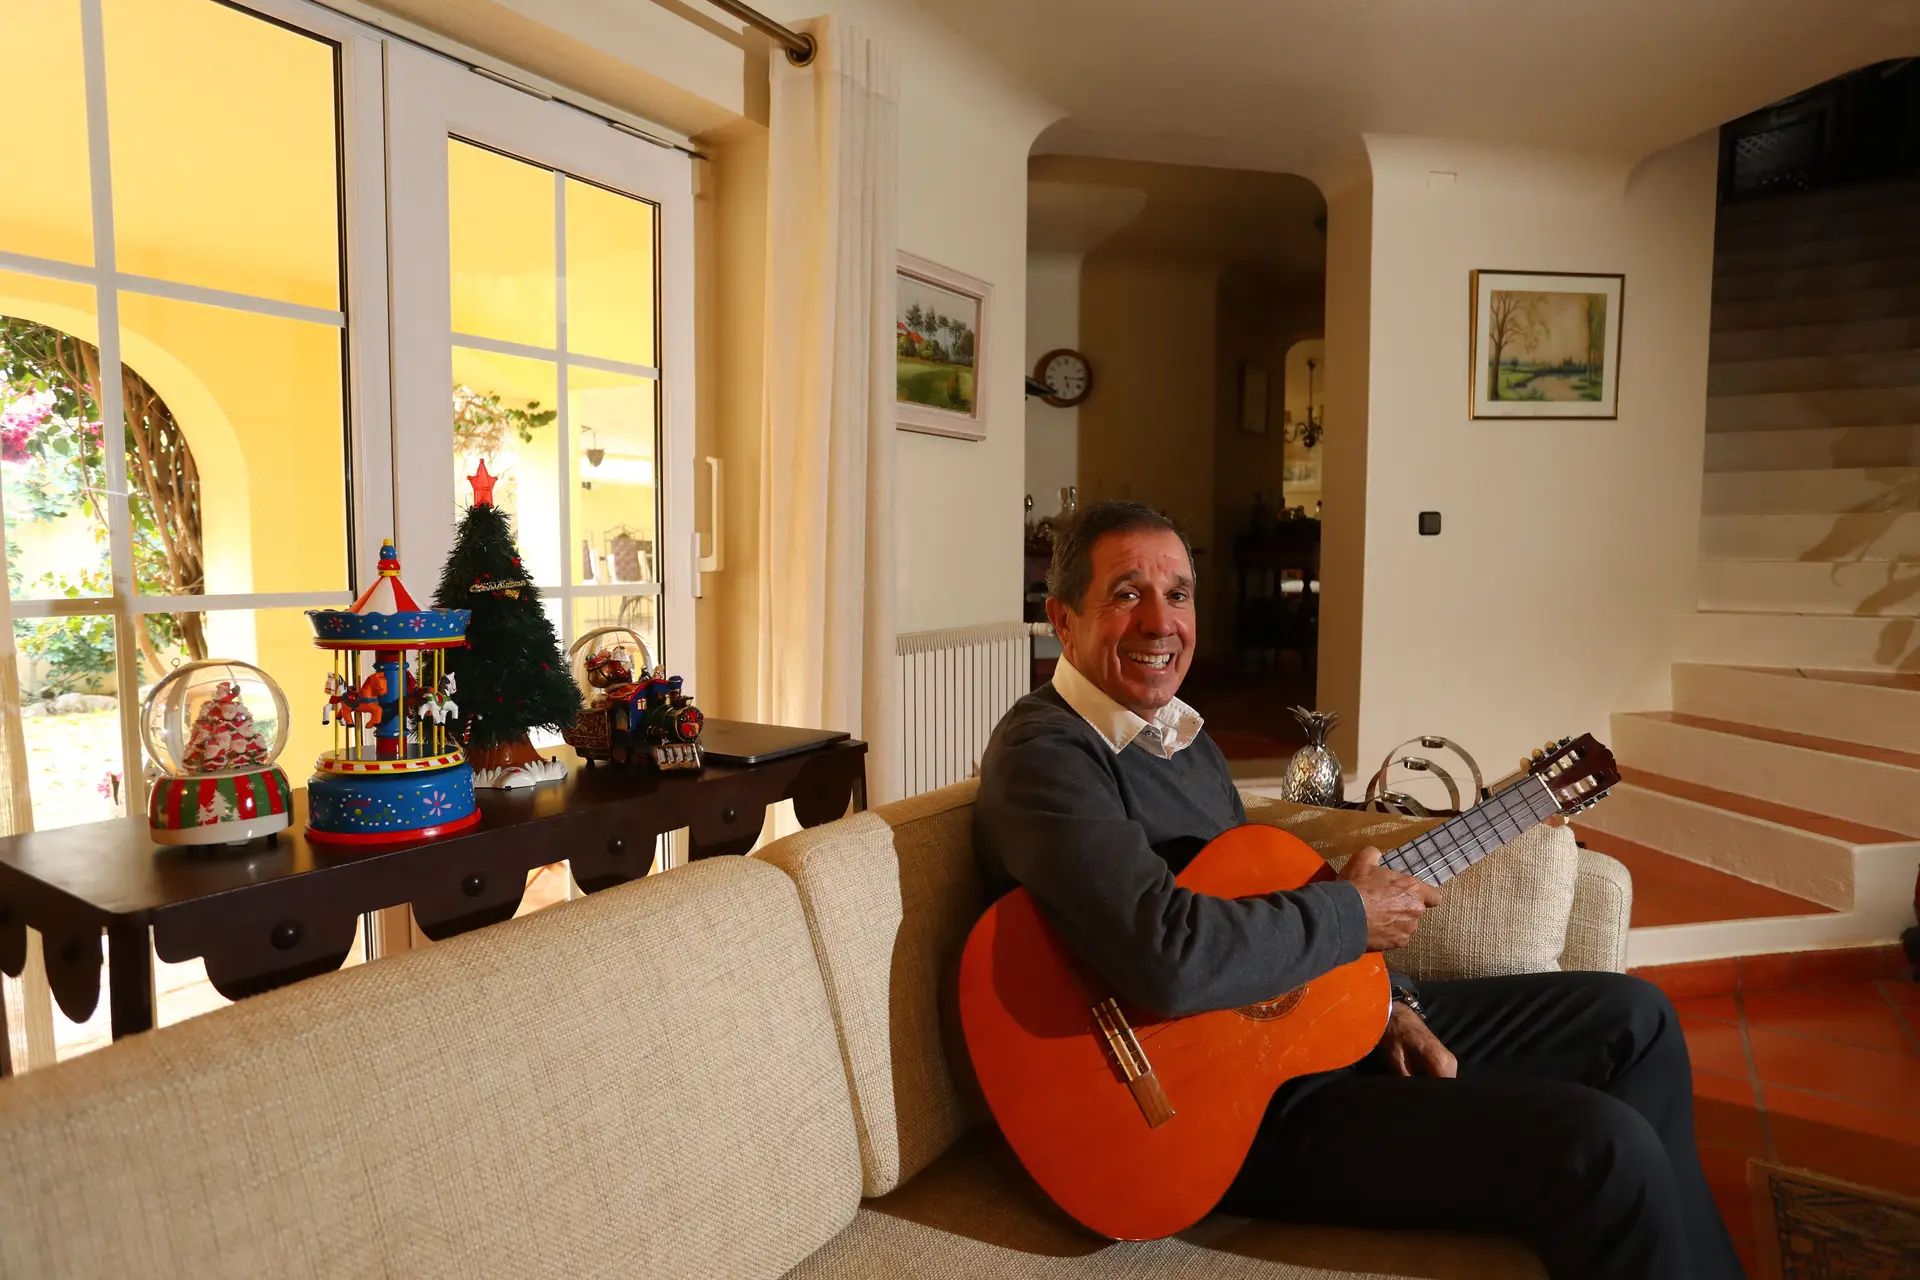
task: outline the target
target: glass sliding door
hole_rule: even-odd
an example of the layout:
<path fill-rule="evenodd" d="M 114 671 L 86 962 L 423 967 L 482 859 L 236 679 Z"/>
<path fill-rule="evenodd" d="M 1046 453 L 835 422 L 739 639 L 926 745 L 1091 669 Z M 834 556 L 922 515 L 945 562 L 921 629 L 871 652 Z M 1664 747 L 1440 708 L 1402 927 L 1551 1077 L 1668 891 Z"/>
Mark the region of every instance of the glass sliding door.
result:
<path fill-rule="evenodd" d="M 432 54 L 394 46 L 388 59 L 393 274 L 399 549 L 417 577 L 436 575 L 471 494 L 466 479 L 483 461 L 497 480 L 493 499 L 512 518 L 524 565 L 542 593 L 564 646 L 598 626 L 628 626 L 654 657 L 697 689 L 693 647 L 691 161 L 578 112 L 489 81 Z M 530 903 L 557 896 L 536 882 Z"/>
<path fill-rule="evenodd" d="M 12 177 L 0 192 L 0 489 L 35 825 L 43 830 L 143 809 L 146 766 L 136 724 L 143 693 L 179 663 L 215 655 L 253 662 L 271 673 L 297 702 L 315 696 L 323 670 L 301 610 L 350 601 L 367 529 L 391 522 L 384 246 L 362 234 L 384 218 L 378 136 L 380 46 L 355 27 L 309 6 L 265 0 L 253 11 L 210 0 L 0 0 L 0 70 L 36 107 L 0 133 L 0 161 Z M 159 967 L 163 1024 L 215 1002 L 197 965 Z M 317 717 L 298 716 L 283 762 L 296 778 L 319 747 Z M 63 1056 L 97 1039 L 60 1019 Z M 350 322 L 370 306 L 371 326 Z"/>

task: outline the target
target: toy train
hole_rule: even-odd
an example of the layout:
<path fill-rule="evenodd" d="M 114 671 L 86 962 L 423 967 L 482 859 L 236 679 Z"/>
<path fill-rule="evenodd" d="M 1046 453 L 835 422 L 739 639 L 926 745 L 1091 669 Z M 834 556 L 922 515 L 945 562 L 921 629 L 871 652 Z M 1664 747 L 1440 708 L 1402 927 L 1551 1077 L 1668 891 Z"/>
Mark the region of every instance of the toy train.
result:
<path fill-rule="evenodd" d="M 562 733 L 562 739 L 585 760 L 625 763 L 640 759 L 663 771 L 699 770 L 704 760 L 700 739 L 705 716 L 684 692 L 681 676 L 667 676 L 664 667 L 646 668 L 646 647 L 636 634 L 621 628 L 603 628 L 580 638 L 571 654 L 588 692 L 588 701 L 572 728 Z M 641 655 L 638 667 L 625 643 L 610 644 L 581 655 L 584 647 L 612 631 L 626 634 Z"/>

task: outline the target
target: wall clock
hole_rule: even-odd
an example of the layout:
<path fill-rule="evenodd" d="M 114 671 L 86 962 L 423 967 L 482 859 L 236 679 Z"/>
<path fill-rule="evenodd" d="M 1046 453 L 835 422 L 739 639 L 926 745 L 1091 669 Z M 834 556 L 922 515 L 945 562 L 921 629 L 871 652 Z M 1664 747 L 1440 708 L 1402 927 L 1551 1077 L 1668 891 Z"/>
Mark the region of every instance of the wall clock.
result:
<path fill-rule="evenodd" d="M 1033 376 L 1050 387 L 1054 393 L 1044 398 L 1044 402 L 1057 407 L 1072 407 L 1084 401 L 1090 393 L 1093 379 L 1090 362 L 1081 352 L 1067 348 L 1060 348 L 1048 352 L 1039 358 Z"/>

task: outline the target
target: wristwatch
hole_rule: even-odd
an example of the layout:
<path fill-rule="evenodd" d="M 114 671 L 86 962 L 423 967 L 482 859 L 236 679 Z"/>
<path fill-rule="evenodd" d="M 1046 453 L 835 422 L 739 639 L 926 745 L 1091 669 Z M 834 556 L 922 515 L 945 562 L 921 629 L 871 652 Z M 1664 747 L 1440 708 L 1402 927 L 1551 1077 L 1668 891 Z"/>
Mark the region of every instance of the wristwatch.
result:
<path fill-rule="evenodd" d="M 1403 1005 L 1424 1021 L 1424 1007 L 1416 993 L 1410 990 L 1397 989 L 1392 992 L 1392 1002 Z"/>

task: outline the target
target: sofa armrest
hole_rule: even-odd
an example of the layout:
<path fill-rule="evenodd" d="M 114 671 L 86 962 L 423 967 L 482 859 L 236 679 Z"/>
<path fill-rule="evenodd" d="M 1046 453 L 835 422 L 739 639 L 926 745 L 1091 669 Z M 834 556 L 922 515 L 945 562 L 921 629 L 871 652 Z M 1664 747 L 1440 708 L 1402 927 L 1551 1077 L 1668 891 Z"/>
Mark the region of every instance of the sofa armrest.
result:
<path fill-rule="evenodd" d="M 1584 847 L 1580 851 L 1573 907 L 1561 962 L 1562 970 L 1626 971 L 1628 933 L 1633 894 L 1632 878 L 1626 867 L 1612 857 Z"/>

